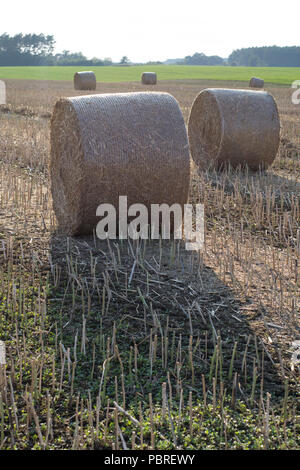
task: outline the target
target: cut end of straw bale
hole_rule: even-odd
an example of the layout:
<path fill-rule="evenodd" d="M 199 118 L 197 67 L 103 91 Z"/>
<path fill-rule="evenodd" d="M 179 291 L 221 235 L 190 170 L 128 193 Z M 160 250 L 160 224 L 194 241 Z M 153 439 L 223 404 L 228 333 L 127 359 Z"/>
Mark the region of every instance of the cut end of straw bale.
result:
<path fill-rule="evenodd" d="M 205 89 L 197 96 L 191 108 L 188 125 L 188 130 L 191 153 L 193 159 L 200 169 L 205 170 L 213 167 L 217 168 L 229 166 L 236 167 L 248 167 L 252 170 L 264 169 L 271 165 L 277 153 L 280 139 L 280 122 L 276 103 L 272 95 L 264 91 L 258 92 L 250 90 L 226 89 Z"/>
<path fill-rule="evenodd" d="M 92 71 L 81 71 L 83 72 L 79 72 L 75 73 L 74 78 L 74 86 L 75 90 L 96 90 L 96 77 L 94 72 Z"/>
<path fill-rule="evenodd" d="M 95 229 L 99 219 L 96 215 L 96 208 L 103 203 L 112 204 L 116 209 L 118 221 L 119 196 L 127 196 L 128 207 L 134 203 L 144 204 L 150 213 L 151 204 L 186 204 L 188 199 L 190 172 L 189 148 L 185 124 L 177 101 L 167 93 L 144 92 L 140 93 L 108 94 L 85 96 L 62 99 L 56 103 L 51 121 L 51 155 L 50 168 L 53 203 L 60 230 L 70 235 L 91 234 Z"/>
<path fill-rule="evenodd" d="M 157 77 L 156 73 L 152 72 L 144 72 L 142 75 L 141 80 L 143 85 L 144 84 L 149 85 L 153 85 L 157 84 Z"/>
<path fill-rule="evenodd" d="M 263 89 L 264 87 L 264 80 L 256 77 L 252 77 L 250 80 L 249 85 L 250 88 L 254 88 Z"/>

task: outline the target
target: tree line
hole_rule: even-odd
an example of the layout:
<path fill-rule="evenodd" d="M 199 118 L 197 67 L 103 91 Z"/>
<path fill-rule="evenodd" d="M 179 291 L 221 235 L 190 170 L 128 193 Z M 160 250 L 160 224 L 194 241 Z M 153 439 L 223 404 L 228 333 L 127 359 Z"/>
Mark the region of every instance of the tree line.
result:
<path fill-rule="evenodd" d="M 89 59 L 80 52 L 71 52 L 66 50 L 61 53 L 54 54 L 55 41 L 54 36 L 41 34 L 18 34 L 14 36 L 9 36 L 6 32 L 0 36 L 0 66 L 39 66 L 43 65 L 47 66 L 51 65 L 72 66 L 98 66 L 111 65 L 113 61 L 109 58 L 102 59 L 96 58 Z"/>
<path fill-rule="evenodd" d="M 177 62 L 178 64 L 183 65 L 224 65 L 226 64 L 226 60 L 218 56 L 207 56 L 203 53 L 196 53 L 191 56 L 187 56 L 183 59 Z"/>
<path fill-rule="evenodd" d="M 96 57 L 89 59 L 80 52 L 71 52 L 66 50 L 61 53 L 54 54 L 55 40 L 53 35 L 35 34 L 23 34 L 21 33 L 11 36 L 5 33 L 0 36 L 0 66 L 24 66 L 45 65 L 78 66 L 99 66 L 112 65 L 112 60 L 108 58 L 101 59 Z M 183 65 L 217 65 L 275 67 L 300 67 L 300 47 L 296 46 L 289 47 L 267 46 L 265 47 L 255 47 L 239 49 L 234 50 L 227 59 L 217 56 L 207 56 L 203 53 L 196 52 L 192 55 L 179 60 L 175 63 Z M 129 59 L 125 56 L 120 60 L 119 64 L 124 65 L 130 65 Z M 154 62 L 147 62 L 149 65 L 162 63 L 158 61 Z"/>
<path fill-rule="evenodd" d="M 234 50 L 230 55 L 228 59 L 228 64 L 231 65 L 241 66 L 278 67 L 300 67 L 300 47 L 296 46 L 288 47 L 268 46 L 270 47 L 254 47 Z"/>
<path fill-rule="evenodd" d="M 207 56 L 202 53 L 196 53 L 191 56 L 187 56 L 182 60 L 177 62 L 180 64 L 189 65 L 221 65 L 261 67 L 300 67 L 300 47 L 295 46 L 289 47 L 268 46 L 264 47 L 255 47 L 239 49 L 234 50 L 227 59 L 222 58 L 218 56 Z"/>

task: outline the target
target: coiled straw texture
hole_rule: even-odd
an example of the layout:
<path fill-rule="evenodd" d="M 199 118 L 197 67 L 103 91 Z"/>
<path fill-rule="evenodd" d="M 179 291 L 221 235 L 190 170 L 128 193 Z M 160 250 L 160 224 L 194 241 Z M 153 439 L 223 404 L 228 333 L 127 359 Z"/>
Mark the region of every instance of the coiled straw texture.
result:
<path fill-rule="evenodd" d="M 177 101 L 167 93 L 142 92 L 135 93 L 92 95 L 62 99 L 56 103 L 51 121 L 51 160 L 50 164 L 51 184 L 54 208 L 60 229 L 69 235 L 89 234 L 94 230 L 99 219 L 96 215 L 97 206 L 103 203 L 112 204 L 117 210 L 120 196 L 128 196 L 128 206 L 135 203 L 143 204 L 150 210 L 151 204 L 169 204 L 178 203 L 182 206 L 187 202 L 189 189 L 190 169 L 189 149 L 185 124 Z"/>
<path fill-rule="evenodd" d="M 193 159 L 200 169 L 206 170 L 211 167 L 224 167 L 229 165 L 233 167 L 243 167 L 247 166 L 254 171 L 267 168 L 274 160 L 278 150 L 280 138 L 280 124 L 278 111 L 276 103 L 272 95 L 264 91 L 229 89 L 205 89 L 197 96 L 192 106 L 188 123 L 188 129 L 190 148 Z"/>

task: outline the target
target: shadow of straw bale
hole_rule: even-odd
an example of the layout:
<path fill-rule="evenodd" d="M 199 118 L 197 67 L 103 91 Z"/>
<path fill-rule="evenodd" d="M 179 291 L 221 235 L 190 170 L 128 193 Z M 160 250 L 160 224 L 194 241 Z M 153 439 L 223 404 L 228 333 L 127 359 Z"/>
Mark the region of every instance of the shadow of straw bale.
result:
<path fill-rule="evenodd" d="M 81 359 L 85 364 L 93 361 L 95 370 L 103 370 L 103 362 L 119 353 L 123 359 L 120 371 L 114 370 L 109 380 L 113 381 L 115 375 L 123 374 L 125 369 L 130 376 L 134 354 L 139 356 L 139 370 L 135 372 L 135 381 L 125 382 L 127 402 L 136 395 L 147 398 L 149 393 L 159 392 L 162 381 L 170 381 L 177 389 L 184 385 L 184 391 L 193 390 L 201 397 L 201 375 L 207 376 L 209 391 L 212 378 L 216 376 L 217 385 L 222 381 L 229 390 L 233 387 L 236 395 L 248 400 L 254 379 L 256 386 L 256 398 L 260 393 L 260 387 L 281 396 L 283 388 L 274 363 L 266 351 L 263 343 L 252 331 L 243 314 L 246 304 L 237 299 L 230 288 L 223 284 L 213 270 L 204 264 L 202 254 L 186 251 L 183 242 L 159 241 L 136 242 L 130 241 L 101 241 L 94 237 L 68 238 L 62 235 L 54 234 L 51 241 L 51 262 L 53 297 L 59 300 L 55 314 L 61 326 L 61 334 L 69 347 L 73 348 L 75 338 L 81 338 Z M 100 378 L 97 373 L 87 386 L 98 391 Z M 179 368 L 183 377 L 177 377 Z M 78 383 L 78 390 L 83 385 Z"/>
<path fill-rule="evenodd" d="M 291 175 L 290 177 L 277 174 L 271 168 L 267 171 L 252 172 L 248 169 L 235 169 L 229 168 L 224 171 L 218 171 L 213 169 L 202 172 L 198 171 L 194 166 L 194 181 L 201 181 L 209 184 L 210 187 L 219 190 L 228 195 L 238 198 L 237 201 L 243 201 L 246 205 L 248 201 L 254 201 L 258 196 L 265 206 L 271 199 L 272 206 L 280 205 L 281 209 L 289 210 L 295 200 L 299 199 L 300 191 L 300 182 L 295 175 Z"/>

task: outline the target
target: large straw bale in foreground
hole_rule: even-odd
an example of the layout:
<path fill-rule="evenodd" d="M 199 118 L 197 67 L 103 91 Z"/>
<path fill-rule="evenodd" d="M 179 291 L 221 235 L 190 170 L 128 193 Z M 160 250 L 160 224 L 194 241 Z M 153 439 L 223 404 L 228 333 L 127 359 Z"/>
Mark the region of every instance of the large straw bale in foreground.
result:
<path fill-rule="evenodd" d="M 142 84 L 149 85 L 156 85 L 157 83 L 157 76 L 155 72 L 144 72 L 141 78 Z"/>
<path fill-rule="evenodd" d="M 264 80 L 256 77 L 252 77 L 250 80 L 249 85 L 250 88 L 254 88 L 263 89 L 264 87 Z"/>
<path fill-rule="evenodd" d="M 151 204 L 174 203 L 185 204 L 188 198 L 190 171 L 189 149 L 185 124 L 177 101 L 168 93 L 138 93 L 109 94 L 85 96 L 62 99 L 56 103 L 51 121 L 51 160 L 50 167 L 53 202 L 60 229 L 71 235 L 92 233 L 100 219 L 96 215 L 96 208 L 102 203 L 111 203 L 117 210 L 120 196 L 128 196 L 128 208 L 131 204 L 138 203 L 146 205 L 149 211 Z"/>
<path fill-rule="evenodd" d="M 81 72 L 76 72 L 74 76 L 74 86 L 75 90 L 96 90 L 96 77 L 94 72 L 92 71 L 83 71 Z"/>
<path fill-rule="evenodd" d="M 274 99 L 268 92 L 260 91 L 229 89 L 205 89 L 197 96 L 192 106 L 189 118 L 188 127 L 189 139 L 192 157 L 197 165 L 204 170 L 210 167 L 223 167 L 229 164 L 233 167 L 242 166 L 255 170 L 267 168 L 273 161 L 277 153 L 280 137 L 280 122 L 276 103 Z"/>

